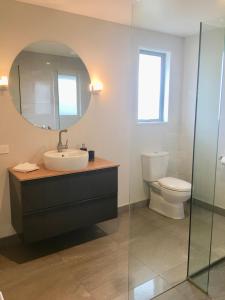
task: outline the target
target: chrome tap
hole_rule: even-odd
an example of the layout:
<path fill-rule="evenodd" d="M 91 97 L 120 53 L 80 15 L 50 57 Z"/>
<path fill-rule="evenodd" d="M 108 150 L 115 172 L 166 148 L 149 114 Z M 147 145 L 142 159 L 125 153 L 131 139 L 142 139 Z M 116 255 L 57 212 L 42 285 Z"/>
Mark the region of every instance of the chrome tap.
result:
<path fill-rule="evenodd" d="M 59 133 L 59 141 L 57 147 L 58 152 L 62 152 L 64 149 L 68 149 L 68 138 L 65 145 L 63 145 L 62 140 L 62 133 L 65 133 L 69 131 L 66 129 L 63 130 L 60 130 Z"/>

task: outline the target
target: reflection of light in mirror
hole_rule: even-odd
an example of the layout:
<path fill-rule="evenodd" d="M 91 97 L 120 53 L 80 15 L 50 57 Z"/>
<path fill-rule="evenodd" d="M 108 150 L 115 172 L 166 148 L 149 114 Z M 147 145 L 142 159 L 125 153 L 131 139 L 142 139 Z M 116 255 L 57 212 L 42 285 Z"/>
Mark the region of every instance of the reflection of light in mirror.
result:
<path fill-rule="evenodd" d="M 97 94 L 101 92 L 103 90 L 103 86 L 102 82 L 101 82 L 97 80 L 93 80 L 91 84 L 90 85 L 90 90 L 93 94 Z"/>
<path fill-rule="evenodd" d="M 59 74 L 58 77 L 58 83 L 59 103 L 59 114 L 60 116 L 71 115 L 79 115 L 78 107 L 77 94 L 77 78 L 78 77 L 69 75 Z"/>

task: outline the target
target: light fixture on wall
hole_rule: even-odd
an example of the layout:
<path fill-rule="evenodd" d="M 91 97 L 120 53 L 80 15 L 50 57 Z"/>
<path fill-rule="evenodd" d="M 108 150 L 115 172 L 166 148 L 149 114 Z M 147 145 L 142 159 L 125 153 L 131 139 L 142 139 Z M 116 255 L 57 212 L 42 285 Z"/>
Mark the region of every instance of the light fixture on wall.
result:
<path fill-rule="evenodd" d="M 8 87 L 8 77 L 6 76 L 0 76 L 0 90 L 3 91 L 1 90 L 6 90 Z"/>
<path fill-rule="evenodd" d="M 103 89 L 103 85 L 102 82 L 101 82 L 97 80 L 93 80 L 90 85 L 90 89 L 91 93 L 97 95 L 95 94 L 99 94 Z"/>

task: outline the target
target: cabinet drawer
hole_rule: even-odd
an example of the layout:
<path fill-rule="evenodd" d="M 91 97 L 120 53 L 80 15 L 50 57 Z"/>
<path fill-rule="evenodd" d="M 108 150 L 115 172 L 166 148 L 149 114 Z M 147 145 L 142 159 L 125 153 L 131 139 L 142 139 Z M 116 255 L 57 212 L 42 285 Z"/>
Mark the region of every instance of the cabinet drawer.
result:
<path fill-rule="evenodd" d="M 117 197 L 108 198 L 96 199 L 93 201 L 88 201 L 76 206 L 67 207 L 59 209 L 57 208 L 41 213 L 36 213 L 38 214 L 24 216 L 23 220 L 24 234 L 24 242 L 32 242 L 41 240 L 56 236 L 79 228 L 92 225 L 105 220 L 110 219 L 117 217 Z"/>
<path fill-rule="evenodd" d="M 79 203 L 86 200 L 94 198 L 103 198 L 103 197 L 117 194 L 118 176 L 118 168 L 112 168 L 108 169 L 105 169 L 89 172 L 65 175 L 56 177 L 52 177 L 38 180 L 22 182 L 23 213 L 25 214 L 40 210 L 46 209 L 60 205 L 72 203 Z"/>

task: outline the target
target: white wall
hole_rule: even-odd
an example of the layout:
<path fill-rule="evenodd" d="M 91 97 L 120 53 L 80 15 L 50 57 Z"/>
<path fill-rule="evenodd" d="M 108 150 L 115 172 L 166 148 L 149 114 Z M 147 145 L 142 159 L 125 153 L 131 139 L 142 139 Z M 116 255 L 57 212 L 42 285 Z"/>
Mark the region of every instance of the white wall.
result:
<path fill-rule="evenodd" d="M 170 154 L 168 175 L 178 177 L 178 147 L 179 135 L 180 119 L 182 92 L 183 70 L 183 49 L 184 39 L 179 37 L 149 31 L 140 35 L 138 31 L 133 30 L 133 38 L 132 40 L 135 61 L 133 72 L 133 86 L 136 86 L 134 82 L 137 82 L 137 72 L 138 64 L 137 60 L 138 56 L 138 48 L 157 50 L 170 53 L 170 80 L 169 103 L 169 114 L 167 123 L 149 124 L 137 124 L 137 91 L 134 87 L 134 95 L 132 105 L 132 123 L 131 146 L 131 179 L 130 194 L 131 202 L 136 202 L 141 200 L 145 200 L 148 196 L 148 189 L 145 185 L 142 178 L 141 159 L 141 153 L 156 151 L 168 151 Z"/>
<path fill-rule="evenodd" d="M 225 196 L 224 198 L 225 192 L 225 166 L 223 165 L 218 161 L 216 177 L 215 199 L 215 205 L 218 207 L 225 209 Z M 220 130 L 223 131 L 220 135 L 219 144 L 218 155 L 219 153 L 218 158 L 221 156 L 225 156 L 225 139 L 224 130 Z M 220 126 L 224 129 L 225 123 L 225 104 L 224 106 L 225 98 L 223 101 L 223 106 L 222 110 L 223 116 L 221 120 Z"/>
<path fill-rule="evenodd" d="M 81 57 L 88 68 L 91 77 L 98 77 L 104 84 L 104 90 L 101 95 L 93 98 L 87 113 L 79 123 L 69 129 L 68 137 L 70 146 L 75 146 L 85 142 L 89 148 L 95 149 L 98 156 L 120 163 L 119 180 L 119 206 L 129 203 L 129 119 L 130 99 L 129 78 L 130 58 L 128 54 L 130 50 L 129 27 L 79 16 L 21 3 L 11 0 L 0 0 L 0 20 L 1 36 L 0 59 L 0 74 L 8 74 L 13 61 L 19 52 L 30 43 L 41 40 L 59 41 L 69 46 Z M 11 225 L 8 180 L 7 168 L 23 161 L 39 161 L 44 151 L 56 147 L 58 136 L 57 132 L 50 132 L 33 127 L 18 114 L 11 100 L 8 92 L 0 93 L 0 144 L 8 144 L 11 152 L 7 155 L 0 155 L 0 236 L 4 236 L 13 232 Z"/>
<path fill-rule="evenodd" d="M 198 61 L 199 43 L 199 37 L 200 36 L 196 35 L 185 38 L 184 45 L 184 60 L 183 79 L 182 98 L 180 120 L 179 143 L 179 152 L 178 156 L 179 160 L 179 177 L 187 181 L 191 181 L 192 175 L 192 168 L 193 146 L 194 133 L 195 113 L 196 102 L 197 82 Z"/>
<path fill-rule="evenodd" d="M 224 65 L 223 74 L 222 84 L 221 95 L 220 120 L 219 129 L 218 150 L 216 179 L 215 194 L 215 205 L 224 209 L 225 209 L 225 166 L 220 163 L 219 158 L 223 156 L 224 158 L 225 154 L 225 67 Z M 224 31 L 224 36 L 225 34 L 225 29 Z"/>
<path fill-rule="evenodd" d="M 221 68 L 222 56 L 224 44 L 224 31 L 220 29 L 212 30 L 211 27 L 204 26 L 204 33 L 202 37 L 202 44 L 200 74 L 197 126 L 195 165 L 195 175 L 194 179 L 195 191 L 195 197 L 201 200 L 213 204 L 214 186 L 215 182 L 215 205 L 225 209 L 225 202 L 224 198 L 225 188 L 224 184 L 225 176 L 225 168 L 219 163 L 218 158 L 225 153 L 224 124 L 225 126 L 225 106 L 224 91 L 225 85 L 223 80 L 223 91 L 221 105 L 221 115 L 219 135 L 218 134 L 218 118 L 220 91 Z M 199 38 L 197 35 L 185 38 L 184 65 L 184 75 L 182 105 L 179 156 L 180 159 L 179 166 L 180 177 L 189 180 L 191 179 L 192 167 L 193 141 L 195 112 L 198 58 Z M 217 150 L 217 137 L 218 139 L 218 153 Z"/>
<path fill-rule="evenodd" d="M 178 172 L 178 164 L 179 118 L 181 109 L 183 62 L 183 39 L 175 36 L 143 30 L 132 30 L 128 27 L 112 23 L 20 3 L 10 0 L 0 0 L 0 16 L 1 38 L 2 47 L 0 47 L 0 74 L 7 74 L 16 55 L 30 43 L 41 40 L 59 41 L 66 44 L 77 52 L 86 65 L 92 78 L 97 77 L 104 83 L 104 90 L 101 95 L 93 98 L 87 113 L 79 123 L 69 129 L 68 137 L 70 146 L 86 143 L 88 147 L 96 150 L 98 156 L 113 160 L 120 163 L 119 180 L 119 207 L 129 203 L 129 170 L 131 162 L 131 186 L 136 188 L 131 190 L 132 201 L 138 201 L 146 198 L 143 188 L 143 183 L 141 174 L 140 155 L 141 151 L 168 150 L 171 155 L 169 170 L 170 175 L 176 176 Z M 56 146 L 58 137 L 57 132 L 52 132 L 33 127 L 20 116 L 13 105 L 8 92 L 0 93 L 0 144 L 9 144 L 11 152 L 7 155 L 0 155 L 0 237 L 13 233 L 11 225 L 7 168 L 19 162 L 26 161 L 40 161 L 43 152 Z M 171 52 L 171 70 L 169 120 L 167 124 L 145 125 L 136 125 L 136 88 L 137 84 L 138 52 L 139 47 Z M 131 151 L 131 161 L 129 155 Z"/>
<path fill-rule="evenodd" d="M 193 188 L 194 192 L 194 196 L 199 199 L 213 204 L 214 190 L 215 172 L 217 160 L 218 124 L 220 98 L 221 73 L 222 65 L 222 60 L 224 48 L 224 34 L 223 30 L 215 28 L 215 29 L 210 26 L 205 26 L 202 34 L 201 47 L 200 70 L 198 94 L 197 113 L 195 153 L 194 172 L 194 176 L 193 180 L 194 184 Z"/>

